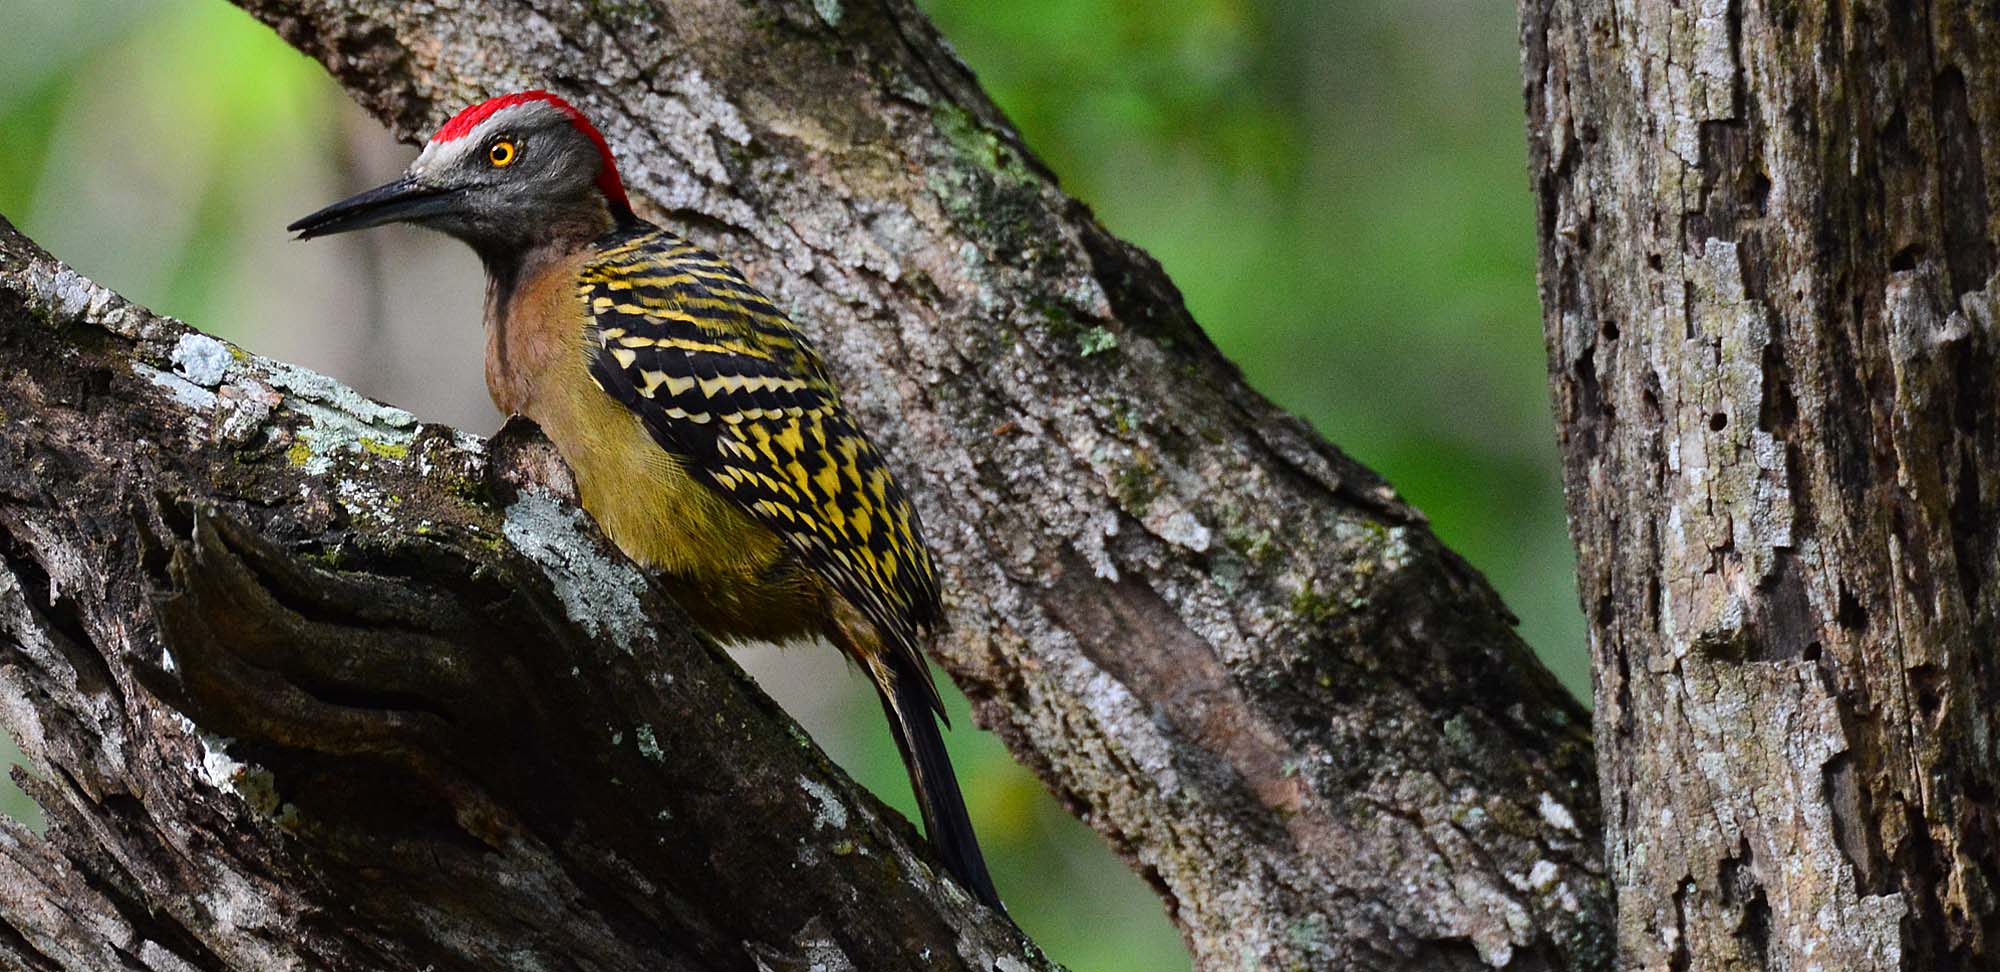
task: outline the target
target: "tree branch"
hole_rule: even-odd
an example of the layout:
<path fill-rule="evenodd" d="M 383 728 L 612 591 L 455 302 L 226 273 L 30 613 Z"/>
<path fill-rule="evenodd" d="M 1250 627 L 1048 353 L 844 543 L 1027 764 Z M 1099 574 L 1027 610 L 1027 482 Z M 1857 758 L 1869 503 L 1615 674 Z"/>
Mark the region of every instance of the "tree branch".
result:
<path fill-rule="evenodd" d="M 853 403 L 910 482 L 947 574 L 955 631 L 938 652 L 986 725 L 1160 890 L 1202 966 L 1330 968 L 1608 968 L 1596 800 L 1584 714 L 1530 655 L 1491 590 L 1377 479 L 1246 388 L 1192 321 L 1160 268 L 1063 196 L 923 19 L 905 5 L 478 3 L 476 19 L 388 2 L 246 2 L 404 136 L 430 129 L 452 108 L 503 89 L 546 84 L 575 99 L 611 137 L 640 206 L 743 265 L 826 348 Z M 262 362 L 241 367 L 252 391 L 189 393 L 197 407 L 134 430 L 109 417 L 93 458 L 67 462 L 67 482 L 104 463 L 124 491 L 92 515 L 48 514 L 7 560 L 54 565 L 50 590 L 73 591 L 65 550 L 112 550 L 153 574 L 160 607 L 136 594 L 79 612 L 91 669 L 145 725 L 117 739 L 118 772 L 71 770 L 108 759 L 96 743 L 38 748 L 60 805 L 97 807 L 92 828 L 55 813 L 64 855 L 92 874 L 135 807 L 91 801 L 99 777 L 130 793 L 197 803 L 233 837 L 310 867 L 327 903 L 359 890 L 367 913 L 303 909 L 275 942 L 365 942 L 390 955 L 409 938 L 465 961 L 480 944 L 552 956 L 605 936 L 604 950 L 664 947 L 641 933 L 662 928 L 685 960 L 748 966 L 755 944 L 796 958 L 818 934 L 866 969 L 904 967 L 927 941 L 984 968 L 1010 938 L 935 894 L 895 823 L 841 782 L 809 751 L 782 745 L 784 720 L 702 648 L 642 642 L 669 614 L 566 506 L 481 467 L 514 465 L 520 450 L 411 426 L 357 401 L 361 425 L 315 438 L 310 418 L 328 408 Z M 178 667 L 159 687 L 282 798 L 241 804 L 189 776 L 202 751 L 127 673 L 135 659 L 159 668 L 163 643 Z M 546 851 L 530 882 L 577 912 L 522 921 L 521 882 L 489 859 L 495 844 Z M 514 920 L 491 930 L 412 903 L 442 884 Z M 102 361 L 69 381 L 160 398 L 153 384 Z M 131 507 L 160 554 L 84 539 L 129 534 L 95 517 Z M 181 924 L 209 949 L 238 939 L 209 912 L 184 912 Z M 414 644 L 427 661 L 386 682 L 369 658 Z M 776 915 L 730 917 L 760 889 L 801 893 Z M 269 602 L 283 620 L 248 626 L 217 605 Z M 179 462 L 135 470 L 131 444 L 144 440 Z M 173 346 L 155 339 L 131 352 L 149 368 L 165 368 Z M 70 510 L 29 480 L 15 506 Z M 529 565 L 536 554 L 590 578 L 552 581 Z M 13 382 L 24 408 L 48 394 L 25 370 Z M 730 894 L 685 894 L 683 881 L 732 881 Z M 647 773 L 686 789 L 632 798 Z M 435 864 L 401 848 L 450 841 Z M 607 606 L 585 596 L 623 589 L 638 603 Z M 612 722 L 596 692 L 629 691 Z M 23 455 L 71 441 L 25 439 Z M 509 536 L 509 510 L 537 529 Z M 411 889 L 376 904 L 380 882 Z M 22 362 L 62 357 L 44 343 Z"/>
<path fill-rule="evenodd" d="M 537 433 L 514 425 L 489 444 L 367 401 L 324 377 L 246 354 L 130 305 L 56 264 L 0 221 L 0 408 L 10 417 L 0 472 L 0 620 L 8 647 L 0 677 L 5 716 L 37 772 L 27 786 L 50 815 L 49 849 L 10 830 L 0 907 L 37 968 L 104 969 L 91 945 L 143 940 L 200 969 L 377 969 L 565 967 L 620 969 L 798 968 L 839 955 L 856 968 L 940 968 L 924 951 L 982 969 L 1022 952 L 1017 932 L 935 875 L 910 828 L 850 782 L 598 534 L 568 498 L 565 469 Z M 59 911 L 37 906 L 47 886 L 88 891 Z"/>

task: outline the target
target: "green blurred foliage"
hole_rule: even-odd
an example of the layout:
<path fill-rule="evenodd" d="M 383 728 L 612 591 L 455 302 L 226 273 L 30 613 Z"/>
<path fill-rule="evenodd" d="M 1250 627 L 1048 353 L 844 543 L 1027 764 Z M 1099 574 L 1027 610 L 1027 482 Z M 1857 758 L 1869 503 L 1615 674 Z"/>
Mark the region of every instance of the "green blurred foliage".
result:
<path fill-rule="evenodd" d="M 1510 5 L 1388 0 L 921 0 L 1035 150 L 1112 229 L 1148 248 L 1170 270 L 1196 317 L 1256 386 L 1383 474 L 1430 516 L 1439 534 L 1490 577 L 1522 620 L 1522 632 L 1569 687 L 1587 696 L 1587 664 L 1560 499 L 1535 292 L 1532 211 L 1525 174 L 1515 28 Z M 0 211 L 81 270 L 136 299 L 257 348 L 273 340 L 255 307 L 281 303 L 285 287 L 258 258 L 281 239 L 274 228 L 328 197 L 340 180 L 342 96 L 320 70 L 221 0 L 4 0 L 9 28 L 0 38 Z M 986 734 L 971 732 L 963 700 L 954 696 L 951 744 L 1000 884 L 1022 924 L 1072 968 L 1100 970 L 1185 969 L 1188 960 L 1153 896 Z M 914 813 L 902 771 L 867 692 L 856 680 L 825 714 L 800 713 L 833 754 L 900 811 Z M 32 818 L 32 808 L 15 793 L 0 793 L 0 810 Z"/>

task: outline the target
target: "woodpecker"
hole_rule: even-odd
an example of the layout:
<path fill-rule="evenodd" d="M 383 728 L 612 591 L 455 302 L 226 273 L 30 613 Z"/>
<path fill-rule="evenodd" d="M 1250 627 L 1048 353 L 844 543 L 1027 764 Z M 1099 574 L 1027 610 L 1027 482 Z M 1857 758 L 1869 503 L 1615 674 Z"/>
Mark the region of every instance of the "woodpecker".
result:
<path fill-rule="evenodd" d="M 402 221 L 439 231 L 468 243 L 485 265 L 486 384 L 498 408 L 536 421 L 575 472 L 582 504 L 627 556 L 656 574 L 700 628 L 725 641 L 830 641 L 869 676 L 880 698 L 921 807 L 927 833 L 954 878 L 981 901 L 1001 911 L 939 731 L 945 712 L 921 650 L 944 622 L 936 572 L 915 511 L 880 454 L 847 410 L 815 349 L 778 308 L 723 259 L 634 214 L 606 139 L 576 108 L 539 89 L 509 94 L 464 109 L 435 132 L 402 178 L 321 209 L 287 227 L 302 240 Z"/>

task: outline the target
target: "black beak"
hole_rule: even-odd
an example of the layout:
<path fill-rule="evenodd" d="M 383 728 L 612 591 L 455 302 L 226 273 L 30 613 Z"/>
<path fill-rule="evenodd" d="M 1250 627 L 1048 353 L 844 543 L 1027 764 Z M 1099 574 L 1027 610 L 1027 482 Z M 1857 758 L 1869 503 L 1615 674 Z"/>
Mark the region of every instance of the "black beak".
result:
<path fill-rule="evenodd" d="M 465 190 L 428 184 L 407 177 L 337 202 L 290 224 L 286 229 L 297 234 L 296 239 L 303 240 L 382 225 L 387 223 L 414 220 L 456 211 Z"/>

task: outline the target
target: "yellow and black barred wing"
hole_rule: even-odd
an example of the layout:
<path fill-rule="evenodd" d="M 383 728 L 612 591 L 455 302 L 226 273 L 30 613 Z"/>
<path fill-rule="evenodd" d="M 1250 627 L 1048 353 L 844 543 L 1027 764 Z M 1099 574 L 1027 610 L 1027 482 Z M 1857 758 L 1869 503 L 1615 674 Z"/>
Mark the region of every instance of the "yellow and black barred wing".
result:
<path fill-rule="evenodd" d="M 915 512 L 874 447 L 841 406 L 816 352 L 774 306 L 722 260 L 665 231 L 655 229 L 611 240 L 581 274 L 580 294 L 592 317 L 590 373 L 601 388 L 639 415 L 661 447 L 681 458 L 689 470 L 778 534 L 816 571 L 923 669 L 917 640 L 943 618 L 934 568 Z"/>

